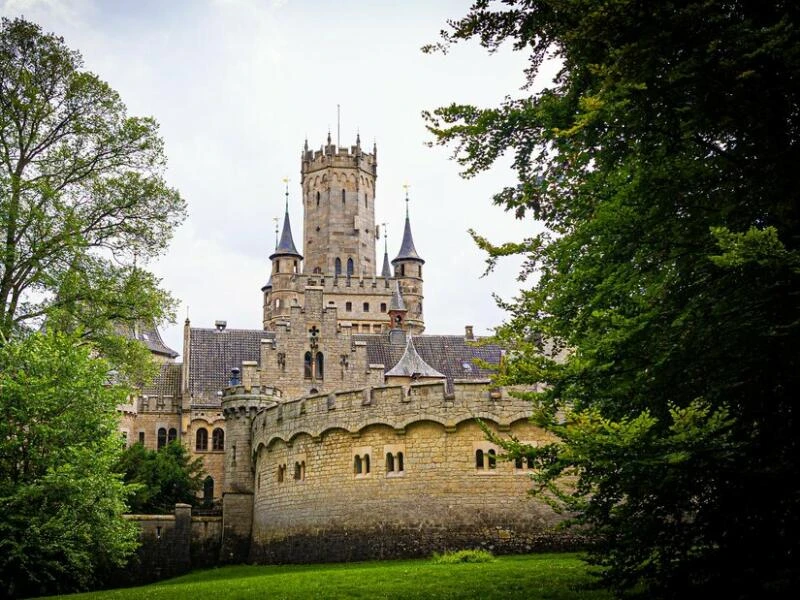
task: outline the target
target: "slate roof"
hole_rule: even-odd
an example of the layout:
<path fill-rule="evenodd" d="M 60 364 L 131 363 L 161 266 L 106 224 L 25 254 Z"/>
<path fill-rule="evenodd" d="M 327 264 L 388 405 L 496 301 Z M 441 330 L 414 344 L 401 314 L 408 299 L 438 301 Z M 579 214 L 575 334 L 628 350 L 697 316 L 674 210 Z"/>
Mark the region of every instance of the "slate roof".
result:
<path fill-rule="evenodd" d="M 132 326 L 126 324 L 116 326 L 119 333 L 130 339 L 136 339 L 144 343 L 151 352 L 172 358 L 178 357 L 178 352 L 166 346 L 155 324 L 147 325 L 140 324 L 135 331 Z"/>
<path fill-rule="evenodd" d="M 384 253 L 383 264 L 381 274 L 382 277 L 389 278 L 393 275 L 392 274 L 387 252 Z"/>
<path fill-rule="evenodd" d="M 409 216 L 407 214 L 406 216 L 403 239 L 402 241 L 400 250 L 396 258 L 392 260 L 392 264 L 402 260 L 415 260 L 424 264 L 425 261 L 419 256 L 415 248 L 411 231 Z"/>
<path fill-rule="evenodd" d="M 302 259 L 302 255 L 300 255 L 295 246 L 292 235 L 288 210 L 288 205 L 286 210 L 281 238 L 273 254 L 269 258 L 271 260 L 278 256 L 295 256 Z"/>
<path fill-rule="evenodd" d="M 407 310 L 401 293 L 399 287 L 399 282 L 395 281 L 395 283 L 389 308 L 390 311 L 405 311 Z"/>
<path fill-rule="evenodd" d="M 165 363 L 160 366 L 160 371 L 152 383 L 142 388 L 141 394 L 151 396 L 169 396 L 180 397 L 181 391 L 181 386 L 182 364 L 178 363 Z"/>
<path fill-rule="evenodd" d="M 209 398 L 216 399 L 216 392 L 227 387 L 232 367 L 240 368 L 243 361 L 260 361 L 260 340 L 274 338 L 274 333 L 260 330 L 225 329 L 221 331 L 210 328 L 191 328 L 190 335 L 189 362 L 189 393 L 198 397 L 204 395 Z"/>
<path fill-rule="evenodd" d="M 402 357 L 394 367 L 385 373 L 386 376 L 423 377 L 440 378 L 444 378 L 443 374 L 435 370 L 422 359 L 417 352 L 414 345 L 412 336 L 408 335 L 405 350 Z"/>
<path fill-rule="evenodd" d="M 487 378 L 492 374 L 491 370 L 478 367 L 472 361 L 475 357 L 491 364 L 500 364 L 501 350 L 498 345 L 477 345 L 467 342 L 463 336 L 451 335 L 420 335 L 413 338 L 415 348 L 420 357 L 429 365 L 447 378 L 447 387 L 452 391 L 453 379 L 476 379 Z M 401 359 L 405 350 L 405 344 L 391 344 L 387 334 L 354 334 L 354 340 L 366 341 L 369 364 L 384 364 L 386 371 L 391 370 Z"/>

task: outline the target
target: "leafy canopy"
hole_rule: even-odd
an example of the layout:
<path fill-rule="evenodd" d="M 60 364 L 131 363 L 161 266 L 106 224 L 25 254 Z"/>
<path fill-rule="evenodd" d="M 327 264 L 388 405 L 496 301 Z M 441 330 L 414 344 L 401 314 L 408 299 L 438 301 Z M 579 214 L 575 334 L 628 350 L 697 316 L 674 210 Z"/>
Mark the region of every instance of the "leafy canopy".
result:
<path fill-rule="evenodd" d="M 537 421 L 560 436 L 560 443 L 536 450 L 509 443 L 512 453 L 528 453 L 537 460 L 536 489 L 593 531 L 600 541 L 591 559 L 603 567 L 604 581 L 618 591 L 640 590 L 652 597 L 674 597 L 695 592 L 758 598 L 798 588 L 798 521 L 800 497 L 795 402 L 800 373 L 800 170 L 800 6 L 786 2 L 640 2 L 633 0 L 477 0 L 464 18 L 450 22 L 441 42 L 426 49 L 447 51 L 456 43 L 475 38 L 491 52 L 507 42 L 530 56 L 529 83 L 547 58 L 557 60 L 561 70 L 549 86 L 485 109 L 455 103 L 423 114 L 437 144 L 451 144 L 467 178 L 489 168 L 502 154 L 511 153 L 518 181 L 497 193 L 493 201 L 521 218 L 529 216 L 544 224 L 545 231 L 528 239 L 497 244 L 473 233 L 491 263 L 504 255 L 522 254 L 531 285 L 505 305 L 511 314 L 496 336 L 513 350 L 497 379 L 504 384 L 547 383 L 545 391 L 531 395 Z"/>
<path fill-rule="evenodd" d="M 23 19 L 3 19 L 0 28 L 0 332 L 7 337 L 46 321 L 60 330 L 80 330 L 82 335 L 98 344 L 108 359 L 125 364 L 135 350 L 121 347 L 114 326 L 158 322 L 170 316 L 171 297 L 159 288 L 157 278 L 134 266 L 136 259 L 143 262 L 165 250 L 173 230 L 185 217 L 185 205 L 178 193 L 164 182 L 165 155 L 157 124 L 152 118 L 129 117 L 119 95 L 95 75 L 83 70 L 81 54 L 66 47 L 62 38 L 43 32 L 39 26 Z"/>
<path fill-rule="evenodd" d="M 91 357 L 88 347 L 79 344 L 75 335 L 37 333 L 0 344 L 0 594 L 4 597 L 26 597 L 48 593 L 64 593 L 88 588 L 97 584 L 112 566 L 121 566 L 138 544 L 136 527 L 121 518 L 129 491 L 115 469 L 121 453 L 121 441 L 117 428 L 116 405 L 125 401 L 128 389 L 108 384 L 108 362 Z"/>
<path fill-rule="evenodd" d="M 132 445 L 125 450 L 116 469 L 124 474 L 124 480 L 135 490 L 129 502 L 130 512 L 139 514 L 172 513 L 176 503 L 196 504 L 198 491 L 202 489 L 204 473 L 202 459 L 198 458 L 192 460 L 188 452 L 180 442 L 174 441 L 157 451 L 147 449 L 141 444 L 137 443 Z"/>

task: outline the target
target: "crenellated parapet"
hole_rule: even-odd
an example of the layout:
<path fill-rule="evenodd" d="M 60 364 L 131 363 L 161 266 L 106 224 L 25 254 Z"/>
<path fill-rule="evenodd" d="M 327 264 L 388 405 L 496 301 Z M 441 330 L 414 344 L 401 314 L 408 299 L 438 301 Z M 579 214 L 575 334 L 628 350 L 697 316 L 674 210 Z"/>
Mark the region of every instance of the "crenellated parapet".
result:
<path fill-rule="evenodd" d="M 300 434 L 306 434 L 316 440 L 328 430 L 344 430 L 355 435 L 368 426 L 378 424 L 390 427 L 400 434 L 412 423 L 426 421 L 441 424 L 446 432 L 453 431 L 461 423 L 478 418 L 493 422 L 501 431 L 508 428 L 514 422 L 527 419 L 530 415 L 530 402 L 509 395 L 507 389 L 494 387 L 489 380 L 456 380 L 452 394 L 447 394 L 444 382 L 412 383 L 408 386 L 396 385 L 370 387 L 354 390 L 309 396 L 266 408 L 255 417 L 252 426 L 254 451 L 262 445 L 268 448 L 277 440 L 289 443 Z"/>

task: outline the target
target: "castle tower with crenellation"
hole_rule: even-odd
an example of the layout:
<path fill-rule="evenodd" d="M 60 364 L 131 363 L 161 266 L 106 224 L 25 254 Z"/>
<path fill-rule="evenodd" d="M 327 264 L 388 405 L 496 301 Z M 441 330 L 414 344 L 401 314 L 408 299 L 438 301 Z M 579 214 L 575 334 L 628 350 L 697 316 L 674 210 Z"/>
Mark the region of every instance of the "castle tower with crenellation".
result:
<path fill-rule="evenodd" d="M 376 275 L 375 242 L 378 236 L 375 224 L 375 185 L 377 174 L 377 154 L 375 146 L 372 154 L 362 151 L 359 135 L 355 145 L 349 148 L 333 145 L 329 133 L 326 145 L 317 151 L 310 151 L 306 142 L 302 155 L 301 168 L 301 181 L 304 215 L 304 250 L 305 254 L 304 273 L 370 278 Z"/>

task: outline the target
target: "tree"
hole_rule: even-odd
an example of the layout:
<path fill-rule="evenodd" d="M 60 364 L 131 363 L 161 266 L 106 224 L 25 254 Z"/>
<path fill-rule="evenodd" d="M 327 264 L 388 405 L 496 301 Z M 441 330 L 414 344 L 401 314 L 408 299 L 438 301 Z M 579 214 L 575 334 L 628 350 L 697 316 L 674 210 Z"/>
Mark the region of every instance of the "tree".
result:
<path fill-rule="evenodd" d="M 172 512 L 176 503 L 196 504 L 198 491 L 202 489 L 204 473 L 202 459 L 191 460 L 187 450 L 177 440 L 157 451 L 147 450 L 141 443 L 134 444 L 125 450 L 118 465 L 118 470 L 123 473 L 125 482 L 131 484 L 135 491 L 129 502 L 130 512 L 144 514 Z"/>
<path fill-rule="evenodd" d="M 128 389 L 108 384 L 108 362 L 91 357 L 89 348 L 72 335 L 35 333 L 0 345 L 0 595 L 13 598 L 81 590 L 97 584 L 112 566 L 121 566 L 138 544 L 136 526 L 122 519 L 128 490 L 115 468 L 121 452 L 121 441 L 117 426 L 116 404 L 124 402 Z"/>
<path fill-rule="evenodd" d="M 66 47 L 62 38 L 42 32 L 40 26 L 22 19 L 3 19 L 0 35 L 0 332 L 7 338 L 21 330 L 39 325 L 43 320 L 60 329 L 79 330 L 82 336 L 100 346 L 106 357 L 125 366 L 136 349 L 119 341 L 115 327 L 141 322 L 159 322 L 170 315 L 171 297 L 158 288 L 158 280 L 135 265 L 135 260 L 145 261 L 165 250 L 173 230 L 185 217 L 185 206 L 178 193 L 164 183 L 165 156 L 157 124 L 152 118 L 129 117 L 119 95 L 94 74 L 82 70 L 81 54 Z"/>
<path fill-rule="evenodd" d="M 572 514 L 599 539 L 589 558 L 600 566 L 605 583 L 619 592 L 638 590 L 651 597 L 685 597 L 695 593 L 741 598 L 777 596 L 798 588 L 800 490 L 795 403 L 800 373 L 800 85 L 800 8 L 787 2 L 680 2 L 509 0 L 477 0 L 464 18 L 450 22 L 441 42 L 426 49 L 447 51 L 454 43 L 476 38 L 491 52 L 505 42 L 530 55 L 529 86 L 544 61 L 552 56 L 561 66 L 551 86 L 485 109 L 455 104 L 423 114 L 437 144 L 455 144 L 455 156 L 468 178 L 488 168 L 504 153 L 511 152 L 518 181 L 499 192 L 493 200 L 523 219 L 527 214 L 544 223 L 546 231 L 528 239 L 495 245 L 473 231 L 474 238 L 489 254 L 489 267 L 501 256 L 522 253 L 532 286 L 504 305 L 511 314 L 496 336 L 513 349 L 497 378 L 503 384 L 546 382 L 546 391 L 531 395 L 536 420 L 560 436 L 557 444 L 535 449 L 508 442 L 510 453 L 527 453 L 537 461 L 536 492 Z"/>

